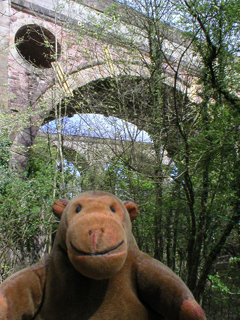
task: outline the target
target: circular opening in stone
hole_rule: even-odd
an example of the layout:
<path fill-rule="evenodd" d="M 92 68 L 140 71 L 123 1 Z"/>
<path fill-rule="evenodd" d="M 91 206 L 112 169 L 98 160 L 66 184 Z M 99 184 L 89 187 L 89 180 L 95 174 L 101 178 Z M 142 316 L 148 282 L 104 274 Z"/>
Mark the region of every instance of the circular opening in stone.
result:
<path fill-rule="evenodd" d="M 15 36 L 15 41 L 16 47 L 19 53 L 26 61 L 39 68 L 51 68 L 51 62 L 55 61 L 60 57 L 61 49 L 60 44 L 56 40 L 55 36 L 51 32 L 45 28 L 37 25 L 32 24 L 30 25 L 26 25 L 20 28 L 17 32 Z"/>

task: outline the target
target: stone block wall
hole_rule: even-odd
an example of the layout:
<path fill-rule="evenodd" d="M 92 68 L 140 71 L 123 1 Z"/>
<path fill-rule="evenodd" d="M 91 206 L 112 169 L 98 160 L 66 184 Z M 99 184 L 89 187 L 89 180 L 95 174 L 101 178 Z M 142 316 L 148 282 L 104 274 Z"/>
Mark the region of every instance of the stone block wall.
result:
<path fill-rule="evenodd" d="M 10 17 L 10 0 L 1 0 L 0 3 L 0 112 L 3 108 L 7 108 L 8 96 L 8 57 L 7 53 L 9 48 L 9 39 Z"/>

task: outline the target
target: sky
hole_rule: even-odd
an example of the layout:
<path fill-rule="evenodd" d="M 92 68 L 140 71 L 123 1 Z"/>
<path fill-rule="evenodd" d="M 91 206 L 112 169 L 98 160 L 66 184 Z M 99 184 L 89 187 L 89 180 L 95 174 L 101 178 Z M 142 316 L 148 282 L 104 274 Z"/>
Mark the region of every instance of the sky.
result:
<path fill-rule="evenodd" d="M 61 119 L 61 133 L 63 134 L 85 136 L 89 137 L 102 138 L 116 139 L 123 140 L 133 140 L 148 143 L 152 141 L 146 131 L 140 130 L 134 125 L 121 119 L 110 116 L 111 117 L 106 117 L 102 115 L 98 114 L 76 114 L 72 117 L 65 117 Z M 55 133 L 57 132 L 56 124 L 56 120 L 54 120 L 42 126 L 40 130 L 44 132 Z"/>

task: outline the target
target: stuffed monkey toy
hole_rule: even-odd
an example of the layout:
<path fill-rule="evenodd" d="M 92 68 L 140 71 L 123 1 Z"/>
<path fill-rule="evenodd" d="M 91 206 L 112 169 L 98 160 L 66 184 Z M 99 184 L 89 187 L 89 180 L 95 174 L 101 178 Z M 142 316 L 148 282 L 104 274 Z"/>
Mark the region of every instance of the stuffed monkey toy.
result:
<path fill-rule="evenodd" d="M 60 221 L 52 251 L 47 259 L 12 275 L 0 285 L 0 320 L 18 320 L 22 319 L 51 320 L 141 320 L 151 319 L 166 320 L 206 320 L 205 313 L 195 300 L 192 294 L 182 280 L 165 265 L 142 252 L 138 248 L 131 229 L 131 221 L 137 217 L 138 211 L 137 205 L 133 202 L 122 203 L 116 196 L 100 191 L 83 193 L 71 200 L 56 200 L 51 208 Z"/>

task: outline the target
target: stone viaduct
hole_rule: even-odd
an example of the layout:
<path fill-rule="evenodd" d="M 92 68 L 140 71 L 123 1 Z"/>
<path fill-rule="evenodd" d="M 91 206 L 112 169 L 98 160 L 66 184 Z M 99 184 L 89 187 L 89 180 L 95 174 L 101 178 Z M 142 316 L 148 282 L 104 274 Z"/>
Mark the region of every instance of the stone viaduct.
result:
<path fill-rule="evenodd" d="M 96 165 L 102 169 L 106 168 L 108 164 L 115 161 L 116 157 L 122 156 L 124 159 L 123 152 L 125 156 L 126 155 L 131 154 L 132 157 L 134 153 L 137 156 L 140 163 L 141 163 L 139 157 L 141 157 L 143 167 L 147 162 L 150 168 L 154 168 L 155 162 L 154 164 L 155 155 L 154 151 L 150 142 L 135 141 L 133 146 L 132 141 L 118 139 L 100 138 L 85 136 L 77 136 L 63 135 L 62 140 L 62 145 L 64 153 L 64 157 L 66 157 L 66 160 L 74 164 L 75 162 L 76 153 L 81 156 L 81 159 L 87 167 L 91 167 L 92 165 Z M 51 134 L 47 137 L 50 141 L 52 146 L 58 146 L 58 138 L 57 134 Z M 167 166 L 171 160 L 165 155 L 163 158 L 163 164 Z M 43 139 L 46 139 L 46 134 L 39 132 L 38 136 Z M 142 164 L 137 164 L 140 166 Z"/>
<path fill-rule="evenodd" d="M 80 94 L 76 94 L 77 90 L 84 88 L 95 83 L 115 78 L 130 79 L 134 77 L 149 77 L 149 72 L 144 61 L 149 61 L 146 37 L 138 27 L 130 26 L 135 31 L 130 33 L 128 29 L 130 22 L 123 17 L 121 5 L 115 1 L 109 0 L 75 0 L 1 0 L 0 7 L 0 106 L 1 113 L 0 124 L 7 126 L 13 143 L 10 167 L 16 170 L 23 171 L 26 166 L 30 149 L 41 125 L 55 116 L 60 116 L 60 111 L 66 115 L 71 115 L 75 113 L 97 113 L 123 117 L 120 109 L 113 110 L 102 103 L 93 104 L 88 108 L 83 106 L 84 89 Z M 179 42 L 176 30 L 171 40 L 165 39 L 164 44 L 165 53 L 173 62 L 185 51 L 185 47 Z M 179 87 L 183 86 L 185 73 L 193 57 L 190 53 L 187 59 L 182 59 L 182 70 L 179 74 Z M 173 82 L 173 76 L 168 65 L 166 63 L 164 82 L 171 86 Z M 137 112 L 129 108 L 128 121 L 138 125 Z M 110 14 L 112 7 L 119 14 L 119 18 Z M 99 99 L 103 98 L 99 91 Z"/>

